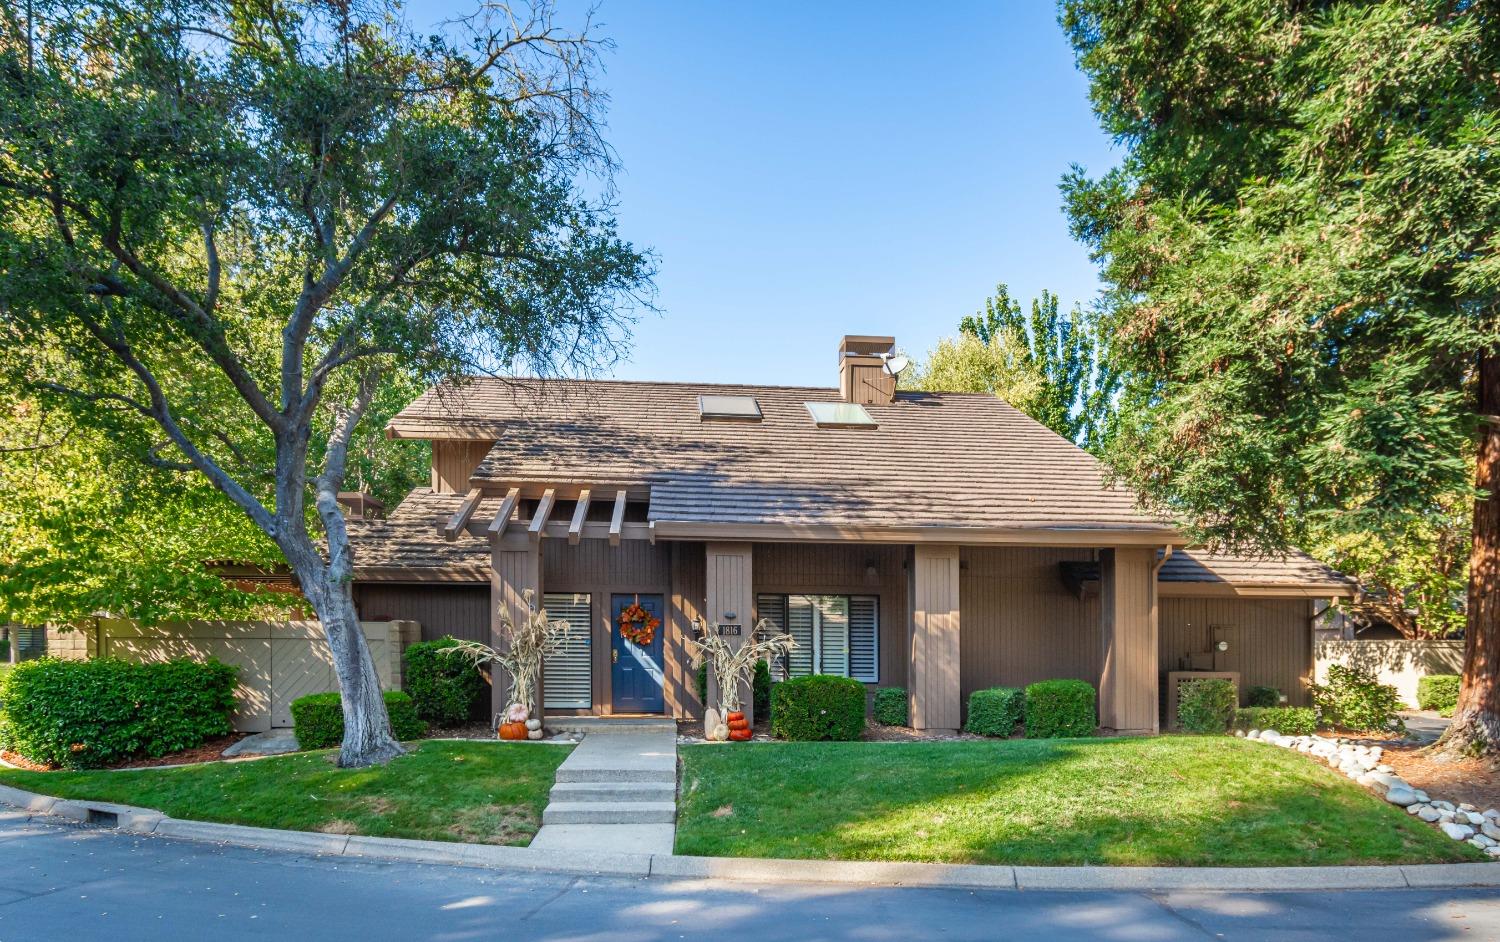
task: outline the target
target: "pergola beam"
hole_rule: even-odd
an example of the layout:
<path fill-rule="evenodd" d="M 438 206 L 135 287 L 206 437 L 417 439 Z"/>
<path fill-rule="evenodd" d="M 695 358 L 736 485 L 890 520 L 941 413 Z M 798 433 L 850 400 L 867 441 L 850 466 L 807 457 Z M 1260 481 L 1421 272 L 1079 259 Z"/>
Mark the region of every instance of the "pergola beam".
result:
<path fill-rule="evenodd" d="M 545 528 L 556 502 L 556 489 L 548 488 L 543 494 L 538 503 L 528 528 L 528 534 L 533 542 L 538 542 L 546 535 Z"/>
<path fill-rule="evenodd" d="M 568 534 L 568 541 L 570 545 L 576 545 L 580 542 L 582 529 L 587 518 L 592 492 L 588 489 L 584 489 L 579 493 L 569 527 Z"/>
<path fill-rule="evenodd" d="M 495 515 L 486 528 L 486 535 L 491 539 L 498 539 L 505 534 L 520 497 L 520 488 L 512 487 L 505 496 Z"/>
<path fill-rule="evenodd" d="M 626 489 L 621 489 L 616 492 L 609 530 L 609 541 L 611 546 L 619 546 L 621 541 L 623 524 L 628 498 L 628 493 Z"/>
<path fill-rule="evenodd" d="M 474 488 L 469 491 L 460 506 L 453 514 L 443 528 L 443 537 L 450 542 L 456 541 L 458 535 L 464 531 L 478 507 L 482 497 L 482 489 Z"/>

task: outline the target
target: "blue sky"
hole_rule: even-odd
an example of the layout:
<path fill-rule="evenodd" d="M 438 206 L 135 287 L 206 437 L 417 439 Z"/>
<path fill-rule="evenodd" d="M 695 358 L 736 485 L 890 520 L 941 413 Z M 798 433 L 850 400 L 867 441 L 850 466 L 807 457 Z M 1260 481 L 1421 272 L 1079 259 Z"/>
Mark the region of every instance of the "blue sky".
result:
<path fill-rule="evenodd" d="M 596 19 L 616 44 L 601 82 L 612 96 L 608 135 L 624 166 L 618 182 L 622 235 L 659 253 L 658 316 L 645 316 L 615 374 L 619 378 L 834 385 L 837 342 L 844 333 L 893 334 L 903 348 L 919 356 L 982 304 L 999 280 L 1026 299 L 1047 287 L 1067 305 L 1094 297 L 1098 281 L 1084 248 L 1069 238 L 1056 183 L 1073 161 L 1097 173 L 1117 160 L 1106 135 L 1098 129 L 1051 3 L 1040 0 L 903 5 L 884 3 L 602 1 Z"/>

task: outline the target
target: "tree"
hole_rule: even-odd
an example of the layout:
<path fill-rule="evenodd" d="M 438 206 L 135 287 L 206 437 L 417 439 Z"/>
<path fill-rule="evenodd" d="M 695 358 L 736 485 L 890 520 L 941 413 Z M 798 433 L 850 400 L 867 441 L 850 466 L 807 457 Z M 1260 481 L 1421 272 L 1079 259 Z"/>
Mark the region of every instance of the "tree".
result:
<path fill-rule="evenodd" d="M 1093 452 L 1101 451 L 1113 432 L 1117 378 L 1107 362 L 1106 349 L 1093 321 L 1078 307 L 1065 317 L 1059 314 L 1057 296 L 1044 290 L 1041 297 L 1032 301 L 1028 319 L 1002 282 L 982 313 L 962 318 L 958 337 L 941 339 L 909 381 L 910 388 L 993 393 L 1068 439 Z"/>
<path fill-rule="evenodd" d="M 399 755 L 349 592 L 354 558 L 337 499 L 363 419 L 392 371 L 433 382 L 458 382 L 468 373 L 527 370 L 543 375 L 606 363 L 628 331 L 630 307 L 650 285 L 651 260 L 617 235 L 607 188 L 612 156 L 597 131 L 603 99 L 590 82 L 599 46 L 590 34 L 555 27 L 549 7 L 518 11 L 492 4 L 423 38 L 411 33 L 398 7 L 301 0 L 251 4 L 226 0 L 41 0 L 3 8 L 0 41 L 0 325 L 18 348 L 54 351 L 67 368 L 59 374 L 7 357 L 13 382 L 79 424 L 98 429 L 158 469 L 201 474 L 267 536 L 294 571 L 329 640 L 346 721 L 339 763 L 364 766 Z"/>
<path fill-rule="evenodd" d="M 1441 748 L 1474 751 L 1500 746 L 1500 500 L 1500 353 L 1496 319 L 1500 266 L 1500 177 L 1496 74 L 1500 69 L 1500 23 L 1486 5 L 1427 0 L 1305 4 L 1260 0 L 1147 2 L 1125 9 L 1106 0 L 1069 0 L 1060 14 L 1102 122 L 1127 151 L 1122 167 L 1093 179 L 1076 167 L 1062 185 L 1075 234 L 1092 245 L 1106 281 L 1105 317 L 1128 403 L 1109 459 L 1114 471 L 1138 489 L 1147 505 L 1182 519 L 1190 535 L 1211 545 L 1273 551 L 1308 540 L 1364 535 L 1397 543 L 1446 514 L 1454 495 L 1473 500 L 1464 681 L 1457 713 Z"/>

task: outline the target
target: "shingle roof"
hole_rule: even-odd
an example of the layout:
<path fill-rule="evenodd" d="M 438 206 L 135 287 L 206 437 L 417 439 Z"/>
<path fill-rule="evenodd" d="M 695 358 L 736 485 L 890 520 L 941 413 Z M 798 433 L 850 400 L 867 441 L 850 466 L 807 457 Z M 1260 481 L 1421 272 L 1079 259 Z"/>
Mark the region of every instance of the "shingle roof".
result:
<path fill-rule="evenodd" d="M 1162 565 L 1158 580 L 1165 584 L 1221 584 L 1230 586 L 1243 593 L 1307 594 L 1317 596 L 1353 594 L 1358 581 L 1296 550 L 1281 556 L 1237 556 L 1198 549 L 1179 549 Z M 1099 580 L 1099 563 L 1085 561 L 1068 561 L 1060 564 L 1066 581 L 1075 585 Z"/>
<path fill-rule="evenodd" d="M 1136 509 L 1131 492 L 1107 486 L 1097 460 L 993 395 L 902 392 L 892 404 L 866 406 L 879 427 L 856 429 L 818 428 L 803 405 L 808 401 L 840 401 L 837 389 L 600 381 L 509 381 L 486 378 L 426 393 L 389 423 L 392 434 L 408 437 L 494 437 L 497 442 L 475 472 L 474 481 L 501 484 L 524 482 L 646 484 L 651 488 L 650 520 L 660 523 L 1033 530 L 1111 530 L 1174 538 L 1174 528 Z M 762 422 L 701 420 L 696 397 L 708 394 L 755 395 L 765 416 Z"/>

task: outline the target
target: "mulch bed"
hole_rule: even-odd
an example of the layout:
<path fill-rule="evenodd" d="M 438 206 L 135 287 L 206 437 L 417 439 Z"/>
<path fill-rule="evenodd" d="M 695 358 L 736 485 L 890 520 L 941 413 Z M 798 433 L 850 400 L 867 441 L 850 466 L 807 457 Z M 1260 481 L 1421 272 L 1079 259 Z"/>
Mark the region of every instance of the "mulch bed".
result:
<path fill-rule="evenodd" d="M 1493 759 L 1455 759 L 1426 753 L 1423 746 L 1386 744 L 1381 758 L 1409 783 L 1425 791 L 1433 798 L 1458 803 L 1469 803 L 1481 810 L 1500 807 L 1500 761 Z"/>
<path fill-rule="evenodd" d="M 226 749 L 246 737 L 249 733 L 235 733 L 210 740 L 197 747 L 154 758 L 139 758 L 112 764 L 103 768 L 109 769 L 131 769 L 192 764 L 219 760 Z M 56 771 L 53 766 L 35 762 L 13 752 L 0 752 L 0 759 L 18 768 L 28 771 Z"/>

